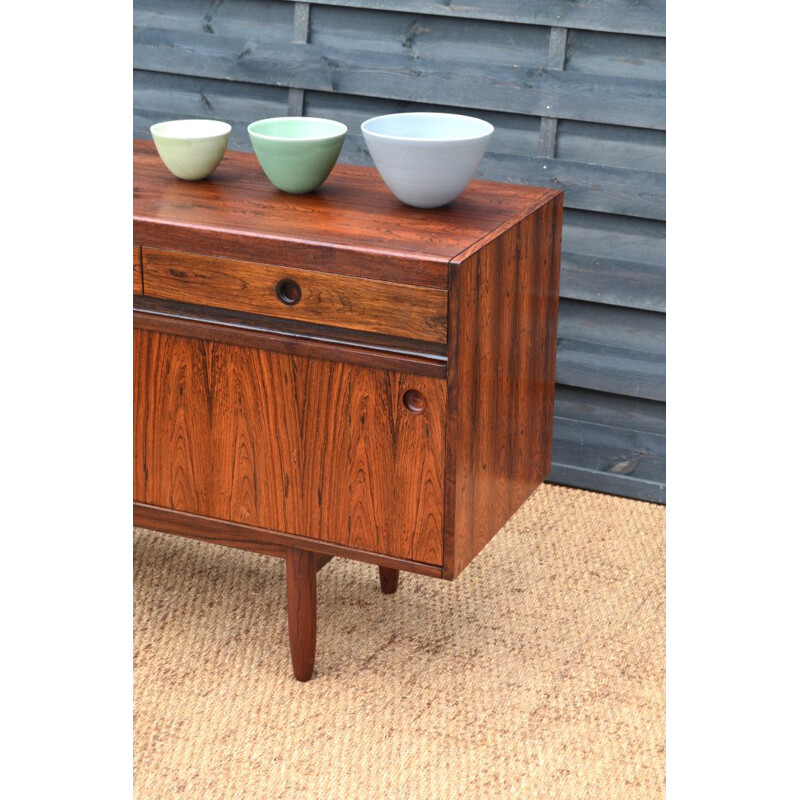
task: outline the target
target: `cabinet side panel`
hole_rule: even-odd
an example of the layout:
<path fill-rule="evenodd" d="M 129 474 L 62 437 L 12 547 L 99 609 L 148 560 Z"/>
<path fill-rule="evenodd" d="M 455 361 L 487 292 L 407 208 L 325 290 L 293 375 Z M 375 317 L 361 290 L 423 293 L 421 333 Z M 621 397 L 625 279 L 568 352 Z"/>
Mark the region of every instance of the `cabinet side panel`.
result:
<path fill-rule="evenodd" d="M 550 470 L 552 440 L 562 201 L 560 193 L 458 264 L 451 264 L 450 337 L 449 351 L 446 510 L 445 521 L 445 578 L 455 578 L 541 483 Z"/>

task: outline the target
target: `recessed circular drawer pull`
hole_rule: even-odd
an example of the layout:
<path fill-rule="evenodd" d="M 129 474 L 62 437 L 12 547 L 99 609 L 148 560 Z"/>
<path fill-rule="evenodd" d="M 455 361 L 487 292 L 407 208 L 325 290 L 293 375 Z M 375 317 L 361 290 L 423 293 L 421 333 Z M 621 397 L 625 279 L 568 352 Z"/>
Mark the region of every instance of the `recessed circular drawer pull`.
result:
<path fill-rule="evenodd" d="M 300 286 L 295 280 L 288 278 L 279 280 L 276 286 L 276 295 L 281 302 L 289 306 L 297 304 L 300 300 L 302 296 L 302 291 Z"/>
<path fill-rule="evenodd" d="M 415 414 L 420 414 L 426 409 L 426 401 L 424 396 L 417 390 L 407 390 L 403 396 L 403 404 L 408 411 Z"/>

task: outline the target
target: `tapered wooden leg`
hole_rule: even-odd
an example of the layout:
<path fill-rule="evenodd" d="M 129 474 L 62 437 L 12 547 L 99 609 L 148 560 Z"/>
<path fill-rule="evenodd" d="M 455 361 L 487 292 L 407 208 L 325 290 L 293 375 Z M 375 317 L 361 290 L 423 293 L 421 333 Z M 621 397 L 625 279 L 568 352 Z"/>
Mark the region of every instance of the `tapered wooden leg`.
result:
<path fill-rule="evenodd" d="M 314 668 L 316 641 L 316 555 L 312 552 L 287 547 L 286 556 L 286 571 L 289 641 L 294 675 L 298 681 L 306 681 L 310 679 Z"/>
<path fill-rule="evenodd" d="M 382 566 L 379 566 L 379 573 L 381 589 L 384 594 L 392 594 L 396 592 L 398 586 L 399 576 L 399 570 Z"/>

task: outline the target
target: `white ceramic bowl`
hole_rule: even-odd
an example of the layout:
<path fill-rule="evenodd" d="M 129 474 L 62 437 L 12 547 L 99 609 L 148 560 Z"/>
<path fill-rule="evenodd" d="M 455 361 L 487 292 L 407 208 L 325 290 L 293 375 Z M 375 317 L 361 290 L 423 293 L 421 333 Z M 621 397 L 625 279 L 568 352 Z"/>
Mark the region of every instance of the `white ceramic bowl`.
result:
<path fill-rule="evenodd" d="M 421 208 L 435 208 L 446 204 L 455 199 L 466 187 L 474 175 L 487 147 L 494 129 L 492 125 L 477 118 L 456 114 L 425 112 L 415 112 L 385 115 L 372 118 L 362 124 L 361 129 L 370 154 L 382 179 L 397 198 L 406 204 Z"/>
<path fill-rule="evenodd" d="M 222 159 L 226 150 L 232 125 L 221 121 L 202 119 L 184 119 L 161 122 L 151 126 L 150 130 L 158 152 L 165 165 L 174 176 L 186 180 L 198 180 L 206 178 L 212 174 Z"/>

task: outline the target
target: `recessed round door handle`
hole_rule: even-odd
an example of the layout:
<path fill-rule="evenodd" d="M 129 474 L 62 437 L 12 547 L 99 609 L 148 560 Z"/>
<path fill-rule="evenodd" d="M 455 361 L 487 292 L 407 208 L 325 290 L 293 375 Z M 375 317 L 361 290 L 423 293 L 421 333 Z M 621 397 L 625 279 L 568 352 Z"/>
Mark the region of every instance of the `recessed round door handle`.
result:
<path fill-rule="evenodd" d="M 290 278 L 284 278 L 277 282 L 275 291 L 277 298 L 284 304 L 290 306 L 297 304 L 300 300 L 302 296 L 302 290 L 299 284 L 294 280 Z"/>
<path fill-rule="evenodd" d="M 414 414 L 419 414 L 423 413 L 426 407 L 426 399 L 419 391 L 411 389 L 405 392 L 402 399 L 404 407 L 410 412 Z"/>

